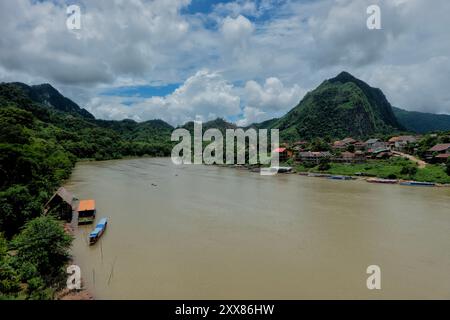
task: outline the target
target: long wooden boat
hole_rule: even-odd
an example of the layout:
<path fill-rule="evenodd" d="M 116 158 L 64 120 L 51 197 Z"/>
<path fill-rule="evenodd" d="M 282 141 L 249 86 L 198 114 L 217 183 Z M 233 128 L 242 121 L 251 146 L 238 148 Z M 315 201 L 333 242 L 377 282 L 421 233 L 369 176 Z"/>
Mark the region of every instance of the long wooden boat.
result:
<path fill-rule="evenodd" d="M 108 223 L 106 218 L 102 218 L 96 226 L 94 230 L 89 234 L 89 244 L 92 245 L 96 243 L 106 230 L 107 224 Z"/>
<path fill-rule="evenodd" d="M 429 182 L 411 181 L 404 181 L 400 182 L 400 185 L 407 186 L 416 186 L 431 187 L 437 185 L 434 183 Z"/>
<path fill-rule="evenodd" d="M 337 175 L 331 175 L 333 176 L 329 176 L 328 179 L 335 180 L 353 180 L 353 177 L 349 176 Z"/>
<path fill-rule="evenodd" d="M 318 173 L 309 173 L 308 176 L 311 177 L 323 177 L 327 178 L 332 176 L 330 174 Z"/>
<path fill-rule="evenodd" d="M 390 184 L 397 184 L 398 182 L 398 180 L 394 179 L 390 179 L 374 178 L 370 178 L 366 180 L 367 182 L 372 183 Z"/>

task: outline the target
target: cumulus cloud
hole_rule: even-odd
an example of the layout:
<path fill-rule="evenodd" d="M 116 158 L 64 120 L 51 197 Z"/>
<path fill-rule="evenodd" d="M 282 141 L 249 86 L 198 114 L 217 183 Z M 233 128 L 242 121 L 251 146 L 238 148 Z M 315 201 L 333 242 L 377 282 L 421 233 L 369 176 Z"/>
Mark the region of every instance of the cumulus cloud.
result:
<path fill-rule="evenodd" d="M 260 122 L 284 114 L 298 103 L 305 93 L 305 91 L 297 85 L 290 87 L 286 87 L 277 77 L 270 77 L 261 85 L 255 81 L 248 81 L 243 89 L 242 97 L 245 102 L 245 106 L 243 110 L 243 116 L 237 123 L 242 126 L 249 125 L 256 122 Z"/>
<path fill-rule="evenodd" d="M 223 34 L 225 39 L 229 42 L 237 42 L 241 43 L 241 42 L 246 40 L 250 36 L 254 29 L 252 24 L 245 16 L 240 15 L 236 18 L 226 17 L 223 22 L 221 30 Z"/>
<path fill-rule="evenodd" d="M 245 86 L 245 94 L 248 104 L 250 105 L 266 111 L 284 111 L 296 105 L 305 92 L 297 84 L 289 88 L 284 86 L 284 85 L 277 77 L 272 77 L 267 79 L 266 79 L 263 85 L 261 85 L 255 81 L 248 81 Z"/>
<path fill-rule="evenodd" d="M 375 70 L 371 74 L 367 74 L 368 80 L 375 86 L 383 87 L 384 93 L 394 101 L 398 107 L 403 107 L 407 106 L 411 110 L 435 113 L 450 113 L 450 92 L 448 89 L 448 76 L 450 73 L 450 57 L 441 57 L 432 58 L 422 63 L 403 65 L 387 65 Z"/>
<path fill-rule="evenodd" d="M 234 91 L 233 85 L 229 83 L 218 73 L 202 70 L 190 77 L 177 89 L 173 93 L 163 97 L 153 97 L 146 99 L 134 98 L 131 106 L 124 101 L 130 98 L 125 99 L 118 97 L 96 97 L 88 104 L 87 109 L 100 118 L 113 119 L 120 119 L 129 118 L 138 121 L 157 118 L 165 120 L 175 126 L 193 120 L 205 121 L 214 119 L 218 117 L 227 117 L 236 115 L 240 113 L 240 98 Z"/>

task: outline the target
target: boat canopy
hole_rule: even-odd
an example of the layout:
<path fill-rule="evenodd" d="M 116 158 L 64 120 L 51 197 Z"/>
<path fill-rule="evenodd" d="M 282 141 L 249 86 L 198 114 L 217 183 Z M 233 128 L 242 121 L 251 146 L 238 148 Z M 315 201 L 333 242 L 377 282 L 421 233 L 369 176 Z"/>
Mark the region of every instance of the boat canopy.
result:
<path fill-rule="evenodd" d="M 92 237 L 97 237 L 102 230 L 102 228 L 96 227 L 95 230 L 90 233 L 89 237 L 94 238 Z"/>
<path fill-rule="evenodd" d="M 107 220 L 106 218 L 102 218 L 97 225 L 97 227 L 101 227 L 100 226 L 102 227 L 106 225 L 107 221 Z"/>

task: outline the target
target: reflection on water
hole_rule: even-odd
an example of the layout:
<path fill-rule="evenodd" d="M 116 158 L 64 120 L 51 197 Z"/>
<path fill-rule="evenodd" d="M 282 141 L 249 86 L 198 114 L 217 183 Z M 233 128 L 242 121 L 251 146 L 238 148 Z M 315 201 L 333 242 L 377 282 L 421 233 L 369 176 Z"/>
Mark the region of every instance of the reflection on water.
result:
<path fill-rule="evenodd" d="M 243 170 L 210 166 L 174 166 L 169 159 L 133 159 L 78 164 L 67 187 L 81 199 L 94 198 L 97 203 L 98 218 L 109 217 L 108 230 L 96 246 L 88 247 L 87 238 L 92 226 L 77 229 L 73 250 L 76 263 L 80 265 L 85 283 L 97 299 L 261 299 L 358 298 L 450 298 L 450 188 L 417 188 L 394 185 L 375 185 L 360 181 L 337 181 L 293 175 L 263 176 Z M 382 273 L 382 290 L 369 291 L 366 287 L 366 267 L 373 264 L 380 265 Z"/>

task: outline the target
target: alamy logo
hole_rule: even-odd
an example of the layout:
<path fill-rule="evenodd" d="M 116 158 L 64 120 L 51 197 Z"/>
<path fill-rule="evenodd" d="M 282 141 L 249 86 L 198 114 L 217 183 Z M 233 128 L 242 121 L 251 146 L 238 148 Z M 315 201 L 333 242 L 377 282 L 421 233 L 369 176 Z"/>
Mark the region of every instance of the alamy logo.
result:
<path fill-rule="evenodd" d="M 373 290 L 375 289 L 380 290 L 381 288 L 381 268 L 377 265 L 371 265 L 367 267 L 366 273 L 371 275 L 367 278 L 366 285 L 369 290 Z"/>
<path fill-rule="evenodd" d="M 370 16 L 367 18 L 366 24 L 368 29 L 371 30 L 377 30 L 381 29 L 381 10 L 379 6 L 377 5 L 370 5 L 367 9 L 366 13 Z"/>
<path fill-rule="evenodd" d="M 81 10 L 79 6 L 77 5 L 70 5 L 69 7 L 68 5 L 66 12 L 68 16 L 66 23 L 67 28 L 72 31 L 75 30 L 80 30 L 81 28 Z"/>
<path fill-rule="evenodd" d="M 79 266 L 75 265 L 70 265 L 67 269 L 66 271 L 69 275 L 66 283 L 69 290 L 80 290 L 81 288 L 81 270 Z"/>
<path fill-rule="evenodd" d="M 210 164 L 231 164 L 270 165 L 269 167 L 261 168 L 261 175 L 273 175 L 277 173 L 277 169 L 279 165 L 279 156 L 277 152 L 270 152 L 279 148 L 279 129 L 271 129 L 270 134 L 271 144 L 269 152 L 268 141 L 268 130 L 264 129 L 256 130 L 252 128 L 245 131 L 242 129 L 227 129 L 225 133 L 226 141 L 226 152 L 224 158 L 224 138 L 222 132 L 217 129 L 208 129 L 203 135 L 202 122 L 194 121 L 194 138 L 192 139 L 191 134 L 187 129 L 178 128 L 172 132 L 171 141 L 180 141 L 172 150 L 172 160 L 174 164 Z M 207 146 L 203 149 L 203 142 L 208 142 Z M 192 141 L 194 145 L 192 149 Z"/>

